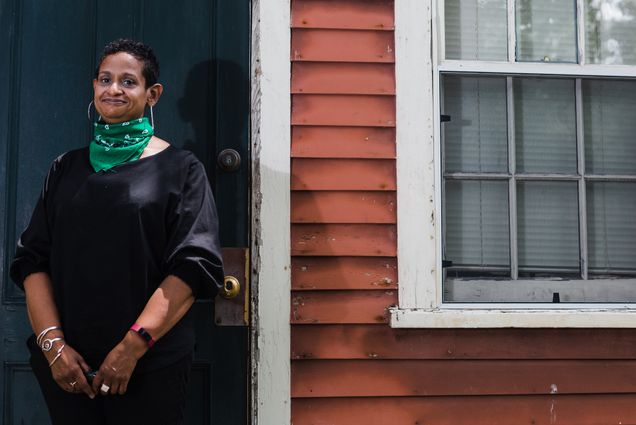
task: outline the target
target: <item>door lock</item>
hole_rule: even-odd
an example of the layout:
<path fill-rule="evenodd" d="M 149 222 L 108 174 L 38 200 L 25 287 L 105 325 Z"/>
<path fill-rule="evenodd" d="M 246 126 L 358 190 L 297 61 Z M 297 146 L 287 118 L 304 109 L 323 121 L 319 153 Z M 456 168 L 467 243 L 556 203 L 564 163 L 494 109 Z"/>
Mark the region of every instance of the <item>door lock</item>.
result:
<path fill-rule="evenodd" d="M 218 164 L 221 169 L 226 172 L 233 172 L 239 169 L 241 164 L 241 158 L 240 154 L 236 150 L 228 148 L 223 150 L 218 154 L 217 161 Z"/>
<path fill-rule="evenodd" d="M 229 275 L 224 277 L 224 282 L 223 287 L 220 291 L 220 295 L 224 298 L 228 299 L 235 298 L 240 292 L 240 283 L 238 279 L 233 276 Z"/>

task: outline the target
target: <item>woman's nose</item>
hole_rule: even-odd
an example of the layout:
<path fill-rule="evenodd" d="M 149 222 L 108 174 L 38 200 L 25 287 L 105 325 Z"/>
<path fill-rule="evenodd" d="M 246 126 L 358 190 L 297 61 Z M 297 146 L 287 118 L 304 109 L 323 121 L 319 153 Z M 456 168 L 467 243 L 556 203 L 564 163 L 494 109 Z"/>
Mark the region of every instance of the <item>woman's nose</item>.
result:
<path fill-rule="evenodd" d="M 107 91 L 110 93 L 120 93 L 123 91 L 119 84 L 116 82 L 112 82 L 109 86 Z"/>

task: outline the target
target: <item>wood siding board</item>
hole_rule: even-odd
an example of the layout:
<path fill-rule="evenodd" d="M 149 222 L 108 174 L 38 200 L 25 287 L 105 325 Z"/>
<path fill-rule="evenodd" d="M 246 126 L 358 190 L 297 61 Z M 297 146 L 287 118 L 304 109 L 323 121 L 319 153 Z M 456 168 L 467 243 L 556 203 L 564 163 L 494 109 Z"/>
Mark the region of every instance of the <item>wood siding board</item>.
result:
<path fill-rule="evenodd" d="M 292 191 L 301 190 L 327 191 L 342 190 L 377 191 L 394 191 L 396 187 L 396 173 L 394 160 L 378 159 L 322 159 L 294 158 L 291 165 L 291 187 Z"/>
<path fill-rule="evenodd" d="M 387 224 L 293 224 L 291 228 L 291 256 L 360 256 L 383 257 L 396 255 L 396 226 Z"/>
<path fill-rule="evenodd" d="M 394 35 L 392 31 L 342 30 L 320 29 L 292 29 L 291 52 L 291 61 L 339 62 L 386 63 L 391 63 L 395 62 L 394 41 Z"/>
<path fill-rule="evenodd" d="M 293 126 L 292 131 L 292 138 L 291 155 L 295 158 L 376 158 L 395 159 L 395 128 L 367 127 L 335 127 L 307 126 Z"/>
<path fill-rule="evenodd" d="M 330 191 L 326 192 L 310 191 L 296 191 L 291 193 L 291 223 L 396 223 L 396 192 L 369 192 Z"/>
<path fill-rule="evenodd" d="M 294 62 L 292 66 L 292 79 L 291 92 L 309 94 L 349 94 L 372 95 L 395 95 L 395 83 L 394 66 L 390 64 L 362 64 L 340 63 L 300 62 Z"/>
<path fill-rule="evenodd" d="M 293 94 L 292 99 L 292 108 L 291 115 L 292 125 L 352 126 L 395 127 L 395 97 L 391 96 L 369 95 L 339 95 Z"/>
<path fill-rule="evenodd" d="M 292 292 L 291 311 L 291 324 L 303 324 L 307 325 L 331 323 L 388 323 L 388 309 L 397 304 L 397 290 L 371 290 L 367 291 L 310 291 Z"/>
<path fill-rule="evenodd" d="M 636 388 L 636 360 L 616 360 L 612 361 L 594 360 L 575 361 L 549 360 L 380 360 L 374 361 L 352 360 L 323 360 L 319 361 L 292 361 L 292 397 L 362 397 L 395 396 L 517 395 L 590 394 L 633 393 Z"/>
<path fill-rule="evenodd" d="M 397 289 L 397 260 L 393 257 L 292 257 L 291 263 L 292 289 L 296 291 L 309 290 L 347 290 L 370 289 Z M 335 339 L 346 345 L 348 341 L 344 339 Z M 390 327 L 385 329 L 390 332 Z"/>
<path fill-rule="evenodd" d="M 291 353 L 293 359 L 471 359 L 509 360 L 538 359 L 582 360 L 586 359 L 609 360 L 632 360 L 636 351 L 636 330 L 628 329 L 395 329 L 382 325 L 318 325 L 310 327 L 293 325 Z M 292 285 L 295 290 L 300 285 L 315 285 L 323 280 L 314 279 L 298 269 L 303 267 L 303 257 L 292 260 Z M 315 267 L 322 271 L 313 272 L 323 276 L 326 282 L 331 277 L 337 280 L 339 274 L 349 276 L 346 269 L 335 266 L 323 265 L 319 262 Z M 312 267 L 312 259 L 308 258 L 307 271 Z"/>
<path fill-rule="evenodd" d="M 521 424 L 544 425 L 585 425 L 636 424 L 636 394 L 624 395 L 596 395 L 518 396 L 449 397 L 422 398 L 424 397 L 380 398 L 309 398 L 292 400 L 292 424 L 297 425 L 378 425 L 396 424 L 425 425 L 504 425 Z"/>
<path fill-rule="evenodd" d="M 294 0 L 292 4 L 291 14 L 292 18 L 291 23 L 292 28 L 320 28 L 343 29 L 361 29 L 392 30 L 394 26 L 394 9 L 392 0 L 341 0 L 337 1 L 329 0 Z"/>

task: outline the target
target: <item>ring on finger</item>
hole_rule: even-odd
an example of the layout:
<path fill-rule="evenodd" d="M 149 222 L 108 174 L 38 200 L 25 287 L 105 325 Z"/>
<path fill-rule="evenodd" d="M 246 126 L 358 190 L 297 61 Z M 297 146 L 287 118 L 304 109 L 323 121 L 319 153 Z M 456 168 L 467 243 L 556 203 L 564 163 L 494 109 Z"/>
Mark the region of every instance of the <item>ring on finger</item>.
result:
<path fill-rule="evenodd" d="M 100 388 L 100 391 L 104 393 L 108 393 L 110 389 L 110 386 L 105 384 L 102 384 Z"/>
<path fill-rule="evenodd" d="M 70 382 L 69 384 L 71 387 L 71 391 L 74 392 L 75 390 L 75 386 L 77 383 L 77 381 L 72 381 L 74 382 Z"/>

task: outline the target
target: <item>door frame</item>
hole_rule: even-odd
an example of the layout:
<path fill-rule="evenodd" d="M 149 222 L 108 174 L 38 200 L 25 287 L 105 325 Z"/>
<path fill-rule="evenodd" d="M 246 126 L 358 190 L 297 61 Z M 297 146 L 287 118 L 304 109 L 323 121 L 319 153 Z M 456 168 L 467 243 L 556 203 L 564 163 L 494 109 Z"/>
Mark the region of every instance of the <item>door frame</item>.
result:
<path fill-rule="evenodd" d="M 251 144 L 252 160 L 251 215 L 252 219 L 251 234 L 251 367 L 251 424 L 256 425 L 288 425 L 291 421 L 290 376 L 290 301 L 291 293 L 290 208 L 291 76 L 290 50 L 291 36 L 291 0 L 252 0 L 251 35 Z"/>

